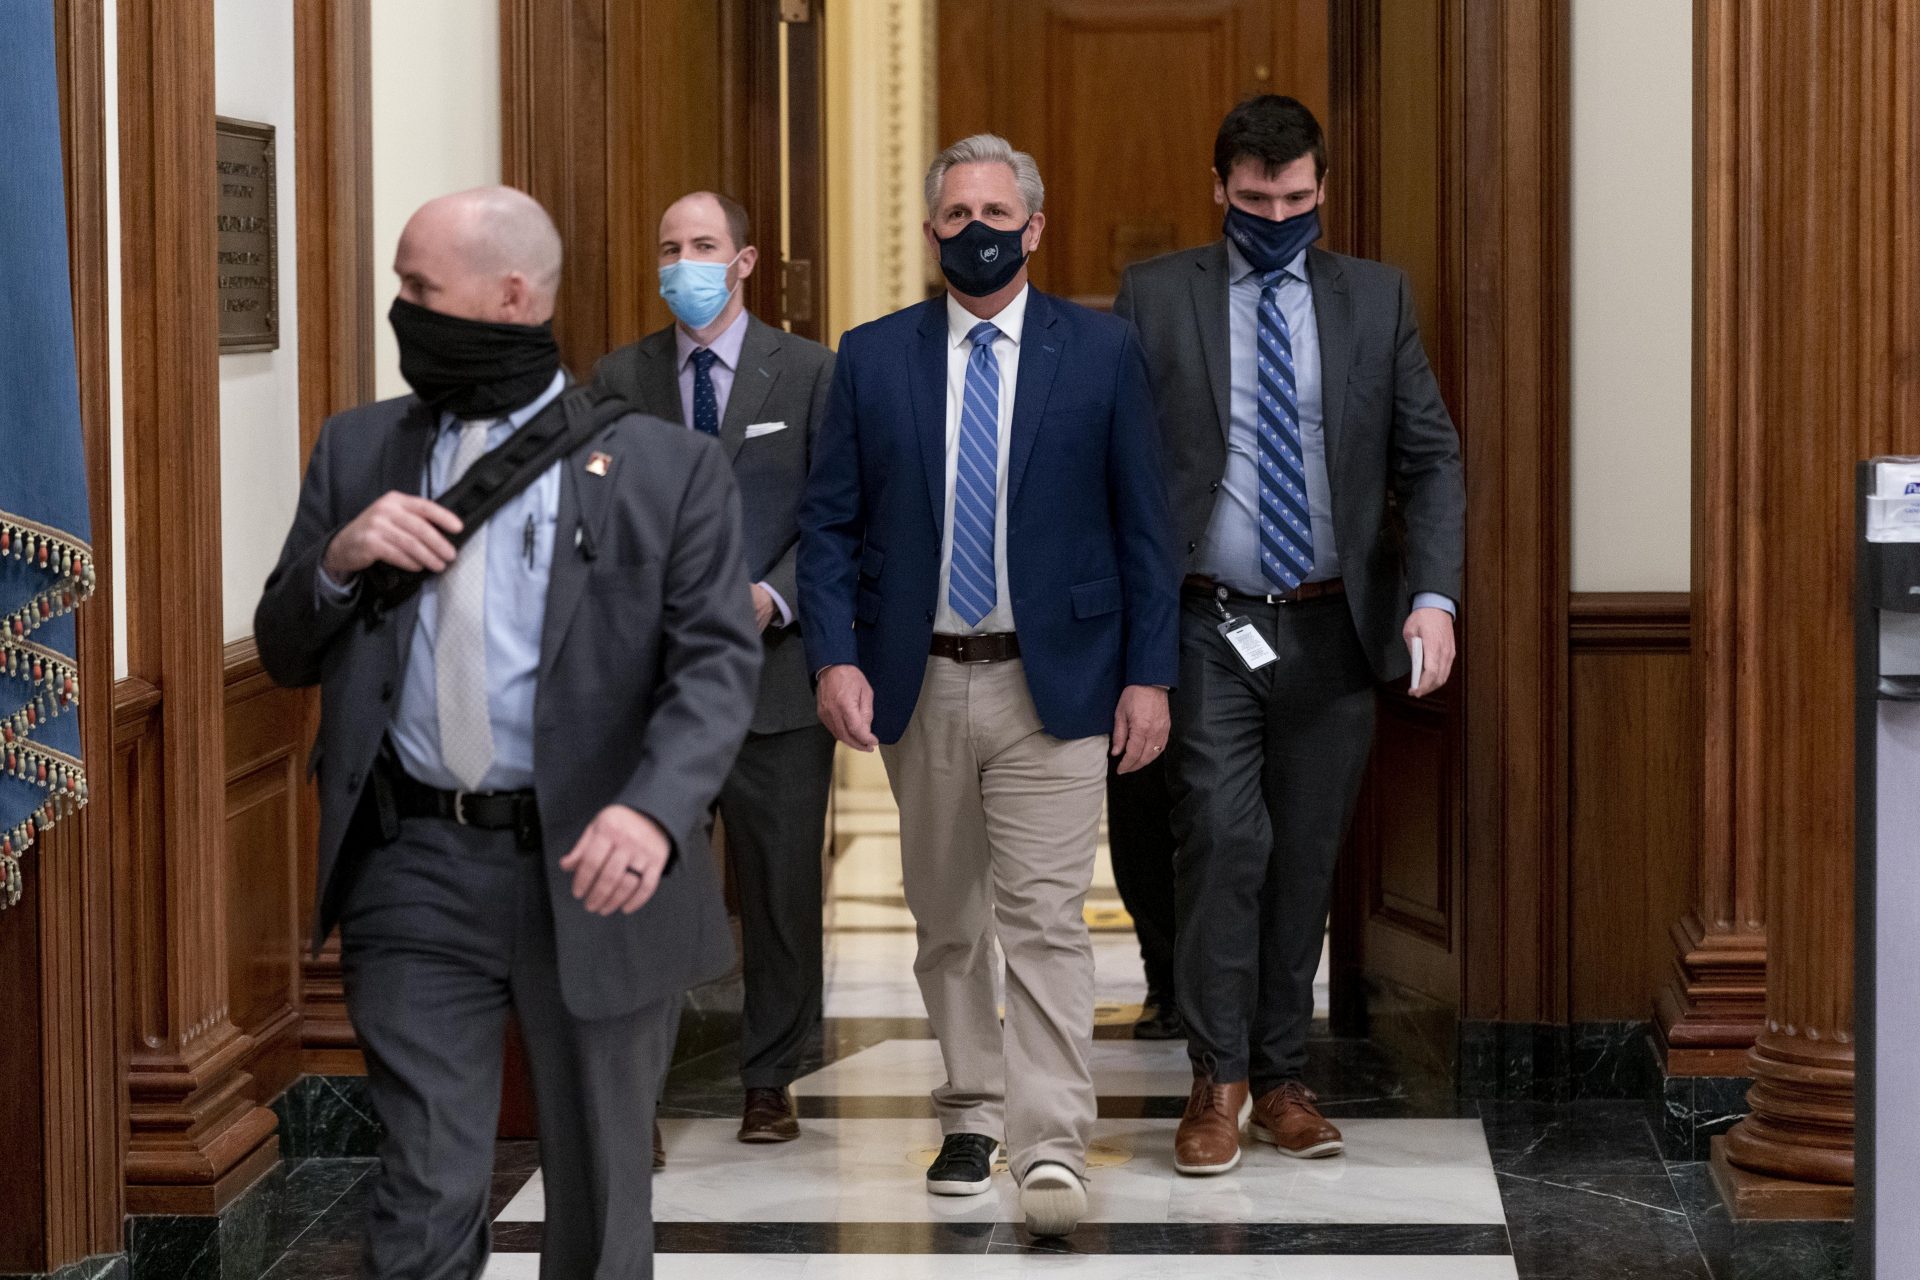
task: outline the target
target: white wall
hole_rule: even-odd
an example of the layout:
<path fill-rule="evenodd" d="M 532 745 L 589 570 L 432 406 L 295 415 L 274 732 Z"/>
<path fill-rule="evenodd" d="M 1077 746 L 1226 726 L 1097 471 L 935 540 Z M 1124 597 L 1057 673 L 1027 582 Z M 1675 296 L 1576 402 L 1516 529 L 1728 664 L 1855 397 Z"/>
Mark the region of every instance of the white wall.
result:
<path fill-rule="evenodd" d="M 398 287 L 389 269 L 401 230 L 414 209 L 436 196 L 501 180 L 499 8 L 496 0 L 384 0 L 372 7 L 373 210 L 376 322 L 376 390 L 382 398 L 407 392 L 398 370 L 396 346 L 385 316 Z"/>
<path fill-rule="evenodd" d="M 274 351 L 220 356 L 221 484 L 225 639 L 230 642 L 251 634 L 253 612 L 293 517 L 301 472 L 299 437 L 295 165 L 294 30 L 293 0 L 215 0 L 215 101 L 218 114 L 275 125 L 280 346 Z"/>
<path fill-rule="evenodd" d="M 1684 0 L 1574 0 L 1572 15 L 1572 584 L 1575 591 L 1684 591 L 1690 581 L 1692 120 L 1691 5 Z"/>

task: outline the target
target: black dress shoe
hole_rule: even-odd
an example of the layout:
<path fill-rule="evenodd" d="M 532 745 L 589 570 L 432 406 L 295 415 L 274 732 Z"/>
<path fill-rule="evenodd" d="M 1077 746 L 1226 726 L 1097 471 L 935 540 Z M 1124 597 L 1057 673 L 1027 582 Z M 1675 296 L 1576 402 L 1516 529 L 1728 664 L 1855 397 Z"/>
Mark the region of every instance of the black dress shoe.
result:
<path fill-rule="evenodd" d="M 1142 1014 L 1132 1028 L 1133 1038 L 1141 1040 L 1173 1040 L 1186 1038 L 1186 1028 L 1173 997 L 1162 993 L 1150 992 L 1142 1008 Z"/>
<path fill-rule="evenodd" d="M 987 1191 L 991 1187 L 993 1157 L 1000 1143 L 991 1137 L 969 1133 L 956 1133 L 945 1137 L 940 1152 L 927 1173 L 927 1189 L 931 1194 L 951 1196 L 970 1196 Z"/>

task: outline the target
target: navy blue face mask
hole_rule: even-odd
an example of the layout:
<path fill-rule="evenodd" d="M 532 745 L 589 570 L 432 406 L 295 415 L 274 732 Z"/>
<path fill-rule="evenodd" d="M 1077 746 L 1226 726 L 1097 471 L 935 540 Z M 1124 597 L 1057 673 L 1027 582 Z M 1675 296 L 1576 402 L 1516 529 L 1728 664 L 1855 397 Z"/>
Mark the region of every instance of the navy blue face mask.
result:
<path fill-rule="evenodd" d="M 998 230 L 976 218 L 952 236 L 939 240 L 939 261 L 944 276 L 957 292 L 972 297 L 986 297 L 1012 281 L 1026 258 L 1022 238 L 1028 222 L 1012 230 Z"/>
<path fill-rule="evenodd" d="M 1278 270 L 1290 263 L 1302 250 L 1318 239 L 1321 233 L 1317 206 L 1279 222 L 1248 212 L 1228 202 L 1222 231 L 1233 242 L 1250 265 L 1263 274 Z"/>

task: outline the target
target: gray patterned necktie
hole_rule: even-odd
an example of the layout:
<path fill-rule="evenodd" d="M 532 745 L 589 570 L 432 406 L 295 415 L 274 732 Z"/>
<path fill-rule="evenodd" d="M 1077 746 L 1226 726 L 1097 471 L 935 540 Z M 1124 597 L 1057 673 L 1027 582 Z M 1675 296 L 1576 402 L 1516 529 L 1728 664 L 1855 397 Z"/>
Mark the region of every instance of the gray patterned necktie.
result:
<path fill-rule="evenodd" d="M 474 531 L 439 580 L 435 665 L 437 710 L 443 762 L 466 790 L 476 790 L 492 764 L 494 752 L 489 710 L 486 656 L 485 599 L 488 530 L 484 524 Z M 491 420 L 462 423 L 462 430 L 447 483 L 449 488 L 486 450 Z"/>

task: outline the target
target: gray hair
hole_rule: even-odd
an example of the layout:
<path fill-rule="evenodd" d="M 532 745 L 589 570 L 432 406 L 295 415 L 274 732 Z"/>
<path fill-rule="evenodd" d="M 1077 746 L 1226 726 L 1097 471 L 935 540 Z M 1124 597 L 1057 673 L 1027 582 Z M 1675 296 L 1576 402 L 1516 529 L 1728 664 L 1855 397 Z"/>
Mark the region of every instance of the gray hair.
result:
<path fill-rule="evenodd" d="M 1015 150 L 1006 139 L 992 133 L 981 133 L 964 138 L 939 153 L 926 172 L 924 194 L 929 217 L 936 213 L 944 178 L 949 170 L 959 165 L 975 163 L 1001 163 L 1011 168 L 1021 198 L 1029 215 L 1041 211 L 1044 201 L 1044 185 L 1037 165 L 1029 153 Z"/>

